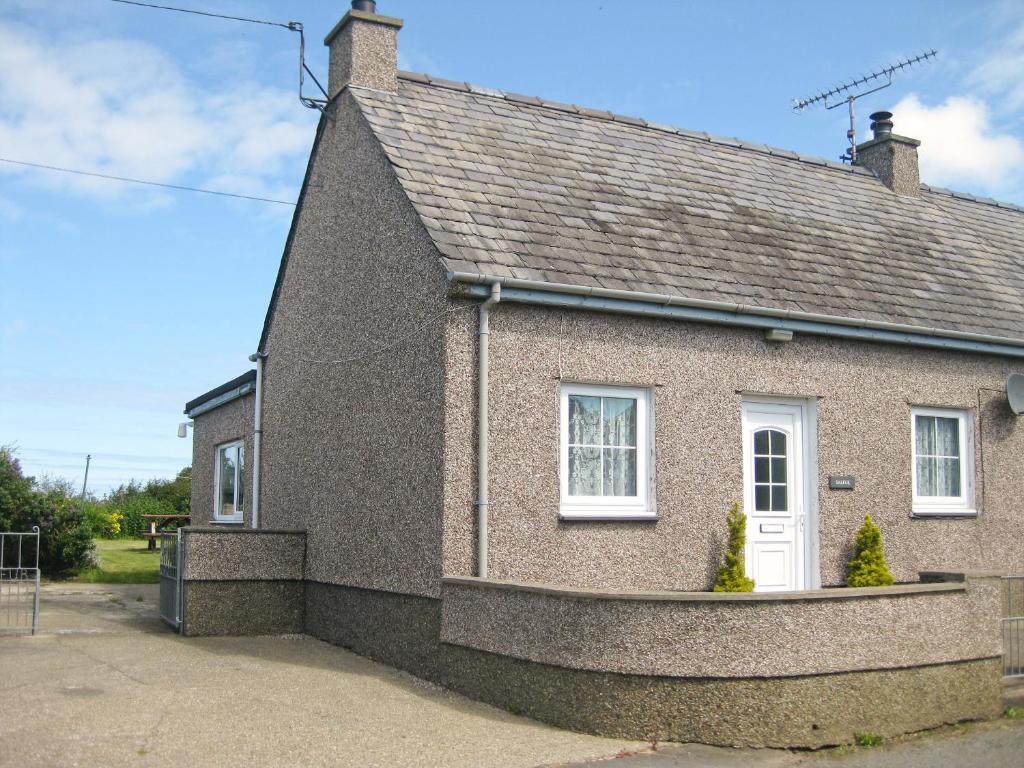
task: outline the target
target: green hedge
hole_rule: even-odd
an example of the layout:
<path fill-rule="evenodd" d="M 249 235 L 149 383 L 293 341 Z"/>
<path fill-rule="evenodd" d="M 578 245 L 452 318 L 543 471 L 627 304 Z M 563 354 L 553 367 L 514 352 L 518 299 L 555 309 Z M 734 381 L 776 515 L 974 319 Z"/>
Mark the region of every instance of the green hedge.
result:
<path fill-rule="evenodd" d="M 86 513 L 79 501 L 66 495 L 66 489 L 59 486 L 49 490 L 42 490 L 32 478 L 23 477 L 20 465 L 9 449 L 0 447 L 0 530 L 27 532 L 37 525 L 40 530 L 40 567 L 43 574 L 53 578 L 66 578 L 93 564 L 95 560 L 92 532 Z M 8 564 L 15 555 L 16 542 L 12 539 L 7 544 L 4 559 Z"/>

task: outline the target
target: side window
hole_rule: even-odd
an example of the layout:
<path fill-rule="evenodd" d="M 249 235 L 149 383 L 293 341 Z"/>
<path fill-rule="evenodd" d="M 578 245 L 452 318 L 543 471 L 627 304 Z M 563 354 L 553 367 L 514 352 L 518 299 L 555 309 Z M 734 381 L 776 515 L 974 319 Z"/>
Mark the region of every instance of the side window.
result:
<path fill-rule="evenodd" d="M 974 514 L 973 422 L 969 411 L 931 408 L 912 408 L 912 435 L 913 513 L 918 514 Z"/>
<path fill-rule="evenodd" d="M 650 503 L 650 466 L 651 439 L 650 397 L 646 389 L 584 385 L 563 385 L 561 392 L 560 458 L 561 480 L 561 516 L 568 518 L 649 518 L 654 516 Z"/>
<path fill-rule="evenodd" d="M 215 498 L 214 519 L 222 521 L 242 521 L 244 510 L 244 445 L 240 440 L 216 447 L 215 464 Z"/>

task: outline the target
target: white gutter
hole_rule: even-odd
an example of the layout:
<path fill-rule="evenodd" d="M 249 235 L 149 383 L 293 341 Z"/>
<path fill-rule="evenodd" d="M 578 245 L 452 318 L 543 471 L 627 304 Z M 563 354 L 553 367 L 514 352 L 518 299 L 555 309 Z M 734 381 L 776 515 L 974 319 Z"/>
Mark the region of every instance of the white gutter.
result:
<path fill-rule="evenodd" d="M 260 480 L 262 425 L 263 371 L 265 354 L 257 352 L 250 356 L 249 360 L 256 363 L 255 397 L 254 408 L 254 427 L 252 473 L 251 527 L 256 530 L 259 526 Z"/>
<path fill-rule="evenodd" d="M 477 525 L 477 575 L 482 578 L 486 578 L 488 574 L 488 534 L 489 476 L 488 453 L 489 422 L 488 415 L 489 338 L 489 321 L 490 309 L 501 300 L 501 282 L 492 282 L 490 288 L 490 296 L 480 305 L 478 338 L 479 356 L 478 383 L 478 457 L 477 464 L 478 476 Z"/>
<path fill-rule="evenodd" d="M 193 419 L 198 416 L 219 407 L 254 391 L 255 387 L 254 382 L 248 382 L 238 387 L 224 393 L 201 404 L 190 410 L 184 413 L 189 419 Z"/>
<path fill-rule="evenodd" d="M 719 301 L 695 299 L 671 295 L 510 278 L 474 273 L 451 271 L 448 275 L 450 281 L 471 284 L 492 284 L 499 281 L 508 289 L 521 289 L 645 303 L 670 307 L 686 307 L 723 312 L 740 315 L 748 315 L 842 326 L 952 339 L 981 343 L 1024 347 L 1023 339 L 921 326 L 773 308 Z"/>

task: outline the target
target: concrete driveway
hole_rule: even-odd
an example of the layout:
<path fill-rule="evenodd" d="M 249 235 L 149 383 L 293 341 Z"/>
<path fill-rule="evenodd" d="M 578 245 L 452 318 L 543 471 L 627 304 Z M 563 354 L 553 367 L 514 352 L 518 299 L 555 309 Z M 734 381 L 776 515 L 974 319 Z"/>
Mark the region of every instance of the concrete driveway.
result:
<path fill-rule="evenodd" d="M 930 737 L 919 742 L 940 751 L 917 753 L 915 743 L 848 755 L 718 749 L 693 745 L 668 745 L 651 754 L 645 744 L 585 736 L 548 727 L 463 698 L 346 651 L 305 637 L 181 639 L 158 621 L 155 586 L 50 585 L 44 588 L 40 635 L 0 637 L 0 766 L 172 766 L 176 768 L 215 766 L 464 766 L 476 768 L 526 768 L 591 764 L 618 757 L 613 766 L 787 766 L 797 764 L 863 766 L 906 765 L 1023 766 L 1024 721 L 1005 721 L 966 728 L 967 735 Z M 952 761 L 973 754 L 989 762 Z"/>
<path fill-rule="evenodd" d="M 217 766 L 485 766 L 530 767 L 609 757 L 644 746 L 560 731 L 472 701 L 331 645 L 304 637 L 218 638 L 180 638 L 158 620 L 156 586 L 52 585 L 43 588 L 40 635 L 0 638 L 0 766 L 172 766 L 178 768 Z"/>

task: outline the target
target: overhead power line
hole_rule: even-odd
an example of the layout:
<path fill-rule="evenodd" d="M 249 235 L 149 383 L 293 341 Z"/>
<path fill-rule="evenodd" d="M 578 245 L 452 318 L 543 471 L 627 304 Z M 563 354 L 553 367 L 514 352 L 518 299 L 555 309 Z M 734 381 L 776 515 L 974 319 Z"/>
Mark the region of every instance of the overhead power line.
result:
<path fill-rule="evenodd" d="M 215 18 L 272 26 L 276 26 L 291 29 L 290 23 L 283 23 L 250 18 L 233 16 L 191 9 L 140 2 L 136 0 L 110 0 L 113 2 L 141 7 L 185 13 Z"/>
<path fill-rule="evenodd" d="M 99 173 L 66 168 L 0 157 L 0 162 L 46 170 L 116 181 L 152 186 L 182 191 L 186 191 L 233 198 L 277 204 L 295 206 L 294 202 L 200 188 L 169 184 Z"/>
<path fill-rule="evenodd" d="M 328 95 L 326 90 L 305 63 L 305 49 L 304 28 L 302 23 L 297 21 L 279 22 L 234 16 L 192 9 L 141 2 L 137 0 L 110 0 L 117 3 L 152 9 L 184 13 L 212 18 L 251 23 L 282 28 L 299 33 L 300 37 L 299 58 L 299 99 L 303 106 L 323 111 Z M 324 99 L 313 98 L 305 95 L 303 89 L 306 74 L 308 74 L 323 95 Z"/>

